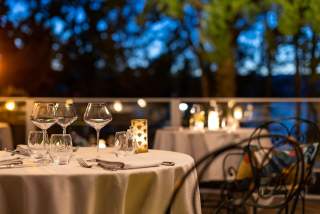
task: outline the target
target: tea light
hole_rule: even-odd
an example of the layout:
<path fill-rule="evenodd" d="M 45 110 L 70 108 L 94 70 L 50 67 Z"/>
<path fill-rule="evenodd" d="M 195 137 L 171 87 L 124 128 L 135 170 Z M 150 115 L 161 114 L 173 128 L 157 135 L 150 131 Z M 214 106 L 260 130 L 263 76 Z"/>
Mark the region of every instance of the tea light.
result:
<path fill-rule="evenodd" d="M 241 120 L 243 117 L 243 112 L 241 107 L 239 106 L 237 107 L 235 107 L 233 114 L 234 118 L 237 120 Z"/>
<path fill-rule="evenodd" d="M 105 149 L 106 147 L 106 141 L 102 139 L 101 140 L 100 138 L 98 147 L 101 149 Z"/>
<path fill-rule="evenodd" d="M 139 153 L 148 152 L 148 138 L 147 133 L 148 129 L 147 120 L 145 119 L 134 119 L 132 120 L 131 121 L 132 132 L 134 143 L 135 141 L 135 153 Z"/>

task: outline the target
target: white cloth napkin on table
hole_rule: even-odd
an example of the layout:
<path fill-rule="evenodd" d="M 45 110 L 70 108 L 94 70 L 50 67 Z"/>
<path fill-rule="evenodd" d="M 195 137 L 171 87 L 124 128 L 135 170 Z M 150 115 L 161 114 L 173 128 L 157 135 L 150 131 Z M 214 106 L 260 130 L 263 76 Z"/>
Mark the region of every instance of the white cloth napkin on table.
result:
<path fill-rule="evenodd" d="M 148 162 L 135 160 L 136 161 L 131 161 L 127 163 L 125 163 L 124 169 L 134 169 L 141 168 L 156 167 L 161 165 L 161 162 L 157 161 Z"/>
<path fill-rule="evenodd" d="M 131 160 L 121 159 L 118 160 L 112 159 L 113 160 L 101 158 L 97 160 L 103 161 L 102 162 L 102 163 L 104 162 L 108 165 L 112 166 L 113 163 L 117 164 L 118 163 L 123 164 L 123 168 L 120 169 L 136 169 L 141 168 L 156 167 L 161 165 L 161 162 L 159 161 L 147 161 L 147 162 L 144 160 L 135 160 L 129 159 Z"/>
<path fill-rule="evenodd" d="M 0 165 L 7 165 L 11 163 L 19 163 L 21 162 L 22 164 L 21 158 L 12 156 L 11 153 L 9 153 L 5 151 L 0 151 Z"/>

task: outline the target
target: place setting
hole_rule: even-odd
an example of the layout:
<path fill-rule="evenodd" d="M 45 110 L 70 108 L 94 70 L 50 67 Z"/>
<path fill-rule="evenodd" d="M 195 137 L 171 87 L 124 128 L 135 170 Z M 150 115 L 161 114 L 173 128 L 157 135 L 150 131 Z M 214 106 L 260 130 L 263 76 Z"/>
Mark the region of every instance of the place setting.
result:
<path fill-rule="evenodd" d="M 110 143 L 104 149 L 99 143 L 100 130 L 113 120 L 106 103 L 88 103 L 83 118 L 84 122 L 96 130 L 96 151 L 89 147 L 80 148 L 81 151 L 84 150 L 84 154 L 78 153 L 79 147 L 73 146 L 72 137 L 67 131 L 67 127 L 78 119 L 76 111 L 73 104 L 63 103 L 47 103 L 35 102 L 33 108 L 31 118 L 32 123 L 42 131 L 30 131 L 28 134 L 28 140 L 27 145 L 19 144 L 15 150 L 3 152 L 2 157 L 0 154 L 0 169 L 51 166 L 67 165 L 72 161 L 76 161 L 80 167 L 91 169 L 101 169 L 110 171 L 125 170 L 165 166 L 173 166 L 176 164 L 171 161 L 158 161 L 150 159 L 147 160 L 138 154 L 148 152 L 148 124 L 146 119 L 132 119 L 130 125 L 126 131 L 120 131 L 116 132 Z M 63 129 L 63 133 L 55 133 L 50 135 L 46 131 L 55 124 L 56 123 Z"/>

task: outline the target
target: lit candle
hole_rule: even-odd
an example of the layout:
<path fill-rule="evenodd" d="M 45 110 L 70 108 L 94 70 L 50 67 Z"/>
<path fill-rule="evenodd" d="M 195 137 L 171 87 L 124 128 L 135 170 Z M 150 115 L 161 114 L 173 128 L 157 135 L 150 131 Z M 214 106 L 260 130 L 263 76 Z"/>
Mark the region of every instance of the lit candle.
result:
<path fill-rule="evenodd" d="M 233 114 L 234 118 L 237 120 L 241 120 L 243 116 L 243 112 L 241 107 L 239 106 L 235 108 Z"/>
<path fill-rule="evenodd" d="M 106 148 L 106 141 L 102 139 L 101 140 L 100 138 L 98 147 L 102 149 Z"/>

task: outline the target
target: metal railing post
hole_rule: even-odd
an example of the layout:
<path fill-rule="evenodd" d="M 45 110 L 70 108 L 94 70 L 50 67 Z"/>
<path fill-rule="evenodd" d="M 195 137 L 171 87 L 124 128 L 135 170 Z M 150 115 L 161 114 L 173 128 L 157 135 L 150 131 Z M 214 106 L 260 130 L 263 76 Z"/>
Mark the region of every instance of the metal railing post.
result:
<path fill-rule="evenodd" d="M 179 109 L 180 100 L 176 98 L 172 98 L 170 101 L 170 120 L 171 118 L 170 125 L 173 127 L 177 127 L 181 126 L 181 113 Z"/>
<path fill-rule="evenodd" d="M 31 118 L 33 104 L 34 100 L 29 98 L 27 99 L 26 100 L 26 104 L 25 109 L 26 107 L 25 114 L 25 124 L 26 128 L 25 139 L 26 144 L 28 140 L 28 135 L 29 131 L 34 130 L 34 125 L 32 123 L 30 118 Z"/>

